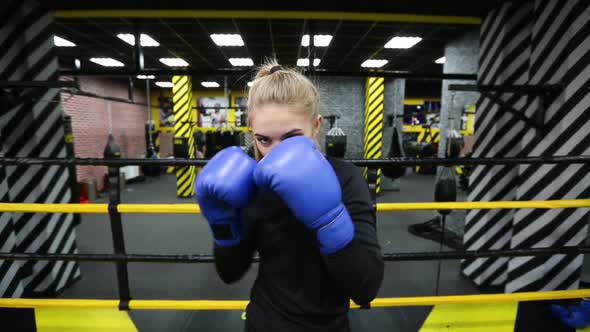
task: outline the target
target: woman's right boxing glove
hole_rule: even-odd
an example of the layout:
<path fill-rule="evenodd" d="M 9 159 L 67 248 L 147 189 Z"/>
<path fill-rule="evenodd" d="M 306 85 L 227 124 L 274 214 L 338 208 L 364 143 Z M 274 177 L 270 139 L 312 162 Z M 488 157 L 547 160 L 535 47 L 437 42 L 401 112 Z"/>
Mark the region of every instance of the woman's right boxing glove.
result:
<path fill-rule="evenodd" d="M 219 246 L 233 246 L 239 244 L 243 235 L 243 229 L 241 217 L 241 211 L 250 201 L 256 193 L 256 187 L 253 180 L 253 173 L 257 163 L 239 147 L 233 146 L 224 149 L 216 154 L 206 165 L 199 174 L 195 182 L 195 191 L 197 200 L 203 214 L 207 220 L 214 240 Z"/>

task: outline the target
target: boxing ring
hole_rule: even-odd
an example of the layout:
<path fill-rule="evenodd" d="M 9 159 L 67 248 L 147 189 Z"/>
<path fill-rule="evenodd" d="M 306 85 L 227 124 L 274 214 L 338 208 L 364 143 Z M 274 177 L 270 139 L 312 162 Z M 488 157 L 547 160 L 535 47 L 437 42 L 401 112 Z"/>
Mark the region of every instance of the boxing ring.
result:
<path fill-rule="evenodd" d="M 109 204 L 79 204 L 75 203 L 51 204 L 23 203 L 0 203 L 0 212 L 43 213 L 109 214 L 113 239 L 114 253 L 70 254 L 0 252 L 0 260 L 34 260 L 112 262 L 116 264 L 119 299 L 58 299 L 0 298 L 0 307 L 11 308 L 117 308 L 121 310 L 242 310 L 246 308 L 248 300 L 147 300 L 133 299 L 130 294 L 127 270 L 127 262 L 174 263 L 213 263 L 214 257 L 208 254 L 161 255 L 157 254 L 128 254 L 125 250 L 121 220 L 123 214 L 141 213 L 176 214 L 197 214 L 201 212 L 197 204 L 121 204 L 118 168 L 129 165 L 160 166 L 204 166 L 207 160 L 165 159 L 77 159 L 22 158 L 0 158 L 0 166 L 34 165 L 103 165 L 109 168 Z M 590 297 L 590 289 L 552 291 L 466 295 L 375 298 L 368 306 L 360 306 L 351 301 L 351 308 L 360 308 L 410 306 L 429 306 L 441 304 L 463 304 L 560 300 Z M 433 210 L 504 209 L 547 209 L 590 208 L 590 199 L 574 199 L 570 200 L 545 200 L 523 201 L 384 203 L 374 205 L 377 212 Z M 366 167 L 371 171 L 388 165 L 407 166 L 436 165 L 440 166 L 463 165 L 567 164 L 584 164 L 590 162 L 590 156 L 554 157 L 495 158 L 423 159 L 396 158 L 373 160 L 349 160 L 359 166 Z M 383 261 L 440 260 L 475 258 L 510 257 L 565 254 L 570 255 L 590 253 L 590 246 L 568 246 L 555 248 L 532 248 L 513 250 L 458 251 L 400 252 L 383 253 Z M 369 188 L 374 188 L 374 183 L 369 182 Z"/>

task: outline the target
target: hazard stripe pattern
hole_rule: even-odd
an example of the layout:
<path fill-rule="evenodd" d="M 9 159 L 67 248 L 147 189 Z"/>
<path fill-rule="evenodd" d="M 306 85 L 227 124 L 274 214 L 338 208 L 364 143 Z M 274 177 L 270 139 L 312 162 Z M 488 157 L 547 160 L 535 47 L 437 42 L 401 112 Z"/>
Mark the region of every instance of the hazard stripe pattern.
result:
<path fill-rule="evenodd" d="M 188 150 L 189 158 L 195 159 L 195 149 L 193 132 L 193 128 L 195 121 L 194 116 L 194 112 L 192 108 L 192 81 L 190 76 L 173 76 L 172 81 L 174 85 L 173 90 L 173 109 L 175 120 L 174 129 L 175 137 L 183 137 L 188 139 Z M 184 166 L 176 168 L 177 197 L 190 197 L 194 196 L 194 190 L 193 186 L 196 174 L 195 166 Z"/>
<path fill-rule="evenodd" d="M 537 85 L 561 83 L 565 86 L 564 92 L 544 104 L 544 130 L 543 134 L 517 120 L 488 98 L 482 97 L 478 100 L 473 157 L 496 158 L 518 156 L 584 155 L 590 151 L 590 73 L 590 44 L 586 42 L 590 36 L 590 2 L 581 0 L 564 1 L 549 0 L 523 3 L 505 3 L 488 14 L 482 24 L 480 36 L 480 53 L 478 79 L 480 84 L 532 84 Z M 589 212 L 583 209 L 544 210 L 536 209 L 494 211 L 470 210 L 466 218 L 464 244 L 466 250 L 515 249 L 582 245 L 586 239 Z M 571 199 L 590 196 L 590 165 L 522 165 L 518 166 L 476 166 L 470 177 L 469 201 L 523 200 L 536 199 Z M 467 259 L 462 264 L 462 273 L 481 286 L 501 286 L 507 292 L 565 289 L 576 289 L 579 284 L 583 255 L 554 255 L 556 256 L 480 259 Z M 512 93 L 499 96 L 505 101 L 531 118 L 540 110 L 539 97 Z"/>
<path fill-rule="evenodd" d="M 365 159 L 378 159 L 382 158 L 383 130 L 384 91 L 384 78 L 380 77 L 369 77 L 366 82 L 365 108 L 364 127 L 364 143 L 363 150 Z M 376 190 L 379 194 L 381 179 L 381 170 L 377 169 Z M 364 171 L 365 179 L 367 176 L 367 168 Z"/>
<path fill-rule="evenodd" d="M 5 19 L 0 21 L 0 44 L 3 51 L 0 55 L 0 81 L 50 81 L 58 79 L 58 64 L 53 43 L 53 14 L 36 1 L 7 0 L 3 3 L 0 14 Z M 31 97 L 9 109 L 6 105 L 0 115 L 0 157 L 31 157 L 66 158 L 65 136 L 59 90 L 46 88 L 31 89 Z M 77 252 L 76 237 L 76 224 L 71 213 L 38 213 L 34 214 L 2 213 L 0 217 L 0 249 L 5 252 L 56 253 L 73 254 Z M 34 166 L 21 165 L 16 167 L 5 167 L 0 172 L 0 201 L 7 202 L 68 203 L 71 199 L 70 183 L 71 175 L 66 167 L 42 165 Z M 80 275 L 79 263 L 63 261 L 56 262 L 31 260 L 26 262 L 0 261 L 0 297 L 18 297 L 36 294 L 55 294 Z"/>

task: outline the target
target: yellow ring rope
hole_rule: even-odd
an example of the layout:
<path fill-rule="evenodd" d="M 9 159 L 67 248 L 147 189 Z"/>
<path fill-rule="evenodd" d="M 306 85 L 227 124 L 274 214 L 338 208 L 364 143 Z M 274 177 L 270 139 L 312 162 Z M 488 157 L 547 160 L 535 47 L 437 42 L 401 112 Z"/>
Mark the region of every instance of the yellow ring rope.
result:
<path fill-rule="evenodd" d="M 462 202 L 427 202 L 405 203 L 381 203 L 377 204 L 377 212 L 397 211 L 420 210 L 457 210 L 480 209 L 534 209 L 590 208 L 590 199 L 572 199 L 570 200 L 548 200 L 514 201 Z M 108 204 L 58 204 L 36 203 L 0 203 L 0 212 L 43 213 L 95 213 L 104 214 L 108 213 Z M 197 214 L 202 212 L 197 204 L 118 204 L 118 211 L 122 213 L 163 213 L 170 214 L 174 213 L 187 214 Z"/>
<path fill-rule="evenodd" d="M 507 294 L 487 294 L 440 296 L 381 298 L 377 298 L 371 303 L 371 307 L 425 306 L 445 304 L 468 304 L 549 300 L 558 300 L 590 297 L 590 288 L 580 290 L 571 290 L 515 293 Z M 129 307 L 133 310 L 244 310 L 248 304 L 248 300 L 129 300 Z M 74 299 L 36 299 L 14 298 L 0 298 L 0 307 L 23 308 L 118 308 L 120 300 Z M 360 307 L 351 301 L 351 309 Z"/>

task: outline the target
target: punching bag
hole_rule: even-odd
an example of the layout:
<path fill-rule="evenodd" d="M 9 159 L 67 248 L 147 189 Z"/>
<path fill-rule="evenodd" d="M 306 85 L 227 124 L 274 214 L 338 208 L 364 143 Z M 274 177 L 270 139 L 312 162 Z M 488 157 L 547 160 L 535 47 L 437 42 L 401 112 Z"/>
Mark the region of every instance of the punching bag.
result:
<path fill-rule="evenodd" d="M 448 157 L 451 158 L 459 158 L 464 145 L 463 137 L 451 137 L 453 138 L 449 138 L 449 153 Z"/>
<path fill-rule="evenodd" d="M 154 143 L 158 137 L 158 133 L 156 129 L 153 121 L 150 122 L 148 121 L 145 126 L 146 130 L 146 159 L 159 159 L 158 150 Z M 144 175 L 148 177 L 154 177 L 160 175 L 164 170 L 164 168 L 160 166 L 152 166 L 142 165 L 141 169 Z"/>
<path fill-rule="evenodd" d="M 457 192 L 455 176 L 454 172 L 452 167 L 442 167 L 441 172 L 437 180 L 435 187 L 434 200 L 437 202 L 452 202 L 456 201 Z M 439 210 L 440 215 L 445 215 L 449 214 L 452 210 Z"/>
<path fill-rule="evenodd" d="M 396 127 L 393 128 L 391 145 L 387 157 L 390 158 L 401 158 L 405 156 L 403 152 L 399 134 Z M 394 165 L 390 165 L 392 166 L 387 166 L 382 168 L 382 174 L 392 179 L 397 179 L 405 175 L 406 167 L 402 166 Z"/>
<path fill-rule="evenodd" d="M 337 127 L 334 127 L 327 132 L 325 138 L 325 147 L 326 155 L 337 158 L 344 158 L 346 151 L 347 141 L 347 137 L 343 130 Z"/>
<path fill-rule="evenodd" d="M 406 156 L 410 158 L 417 158 L 420 154 L 421 149 L 422 147 L 421 143 L 420 143 L 413 141 L 405 141 L 403 145 Z"/>
<path fill-rule="evenodd" d="M 104 152 L 104 158 L 107 159 L 120 158 L 121 156 L 121 152 L 120 148 L 117 144 L 114 139 L 114 136 L 111 134 L 109 134 L 107 144 L 105 147 Z"/>

